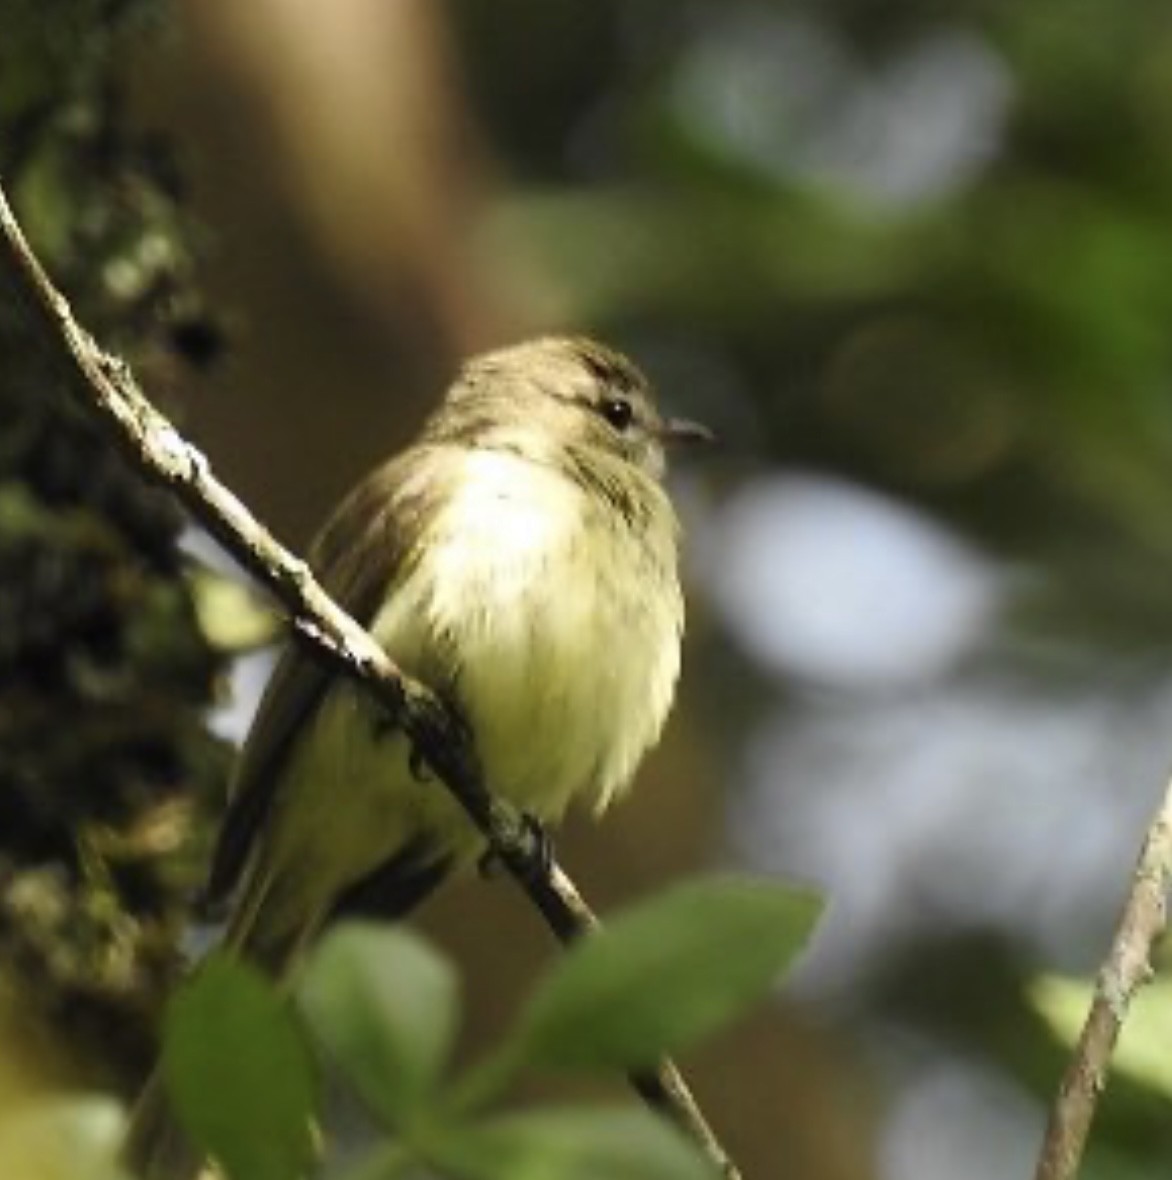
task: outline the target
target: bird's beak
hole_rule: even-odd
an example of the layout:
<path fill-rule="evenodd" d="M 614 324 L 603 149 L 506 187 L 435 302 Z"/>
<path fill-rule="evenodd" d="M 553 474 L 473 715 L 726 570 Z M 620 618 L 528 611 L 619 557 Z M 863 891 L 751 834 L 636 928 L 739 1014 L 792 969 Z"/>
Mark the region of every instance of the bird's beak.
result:
<path fill-rule="evenodd" d="M 672 418 L 665 421 L 662 430 L 662 438 L 668 445 L 684 445 L 709 444 L 716 441 L 716 436 L 712 430 L 702 424 L 684 419 Z"/>

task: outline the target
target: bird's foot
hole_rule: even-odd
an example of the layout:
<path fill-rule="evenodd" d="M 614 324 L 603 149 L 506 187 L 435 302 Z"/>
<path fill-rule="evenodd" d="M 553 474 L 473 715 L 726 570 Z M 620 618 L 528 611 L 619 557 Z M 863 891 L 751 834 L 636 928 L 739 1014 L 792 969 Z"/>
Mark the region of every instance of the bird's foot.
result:
<path fill-rule="evenodd" d="M 417 737 L 409 737 L 408 767 L 412 778 L 421 783 L 430 782 L 434 776 L 422 747 L 424 743 Z M 372 731 L 375 742 L 379 743 L 403 733 L 404 727 L 401 719 L 380 708 L 375 713 L 372 723 Z M 445 722 L 445 718 L 428 716 L 422 727 L 428 735 L 424 740 L 428 745 L 433 740 L 431 735 Z"/>
<path fill-rule="evenodd" d="M 468 753 L 472 748 L 472 730 L 460 711 L 449 702 L 422 700 L 414 705 L 415 723 L 412 727 L 408 765 L 413 778 L 420 783 L 430 782 L 435 776 L 436 754 L 431 752 L 440 752 L 441 765 L 446 762 L 450 767 L 467 765 Z"/>

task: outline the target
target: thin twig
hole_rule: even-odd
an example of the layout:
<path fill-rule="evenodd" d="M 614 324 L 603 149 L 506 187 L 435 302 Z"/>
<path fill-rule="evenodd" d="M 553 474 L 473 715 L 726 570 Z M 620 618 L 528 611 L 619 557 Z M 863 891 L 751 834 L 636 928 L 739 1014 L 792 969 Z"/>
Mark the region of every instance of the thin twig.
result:
<path fill-rule="evenodd" d="M 39 329 L 44 344 L 68 362 L 63 372 L 75 395 L 96 414 L 144 476 L 170 490 L 211 534 L 286 607 L 299 633 L 342 671 L 358 680 L 385 706 L 431 768 L 485 836 L 497 859 L 508 869 L 560 940 L 567 943 L 596 928 L 599 922 L 564 871 L 555 863 L 545 864 L 534 834 L 523 818 L 487 790 L 474 757 L 441 702 L 428 689 L 400 672 L 379 644 L 325 593 L 304 562 L 282 547 L 229 489 L 216 479 L 206 458 L 145 398 L 127 364 L 102 350 L 77 320 L 31 250 L 0 185 L 0 239 L 5 267 L 16 278 L 15 291 Z M 665 1060 L 647 1074 L 631 1075 L 631 1083 L 647 1104 L 676 1123 L 694 1141 L 727 1180 L 740 1180 L 739 1172 L 709 1126 L 673 1062 Z"/>
<path fill-rule="evenodd" d="M 1167 928 L 1166 897 L 1172 881 L 1172 780 L 1148 830 L 1110 952 L 1099 973 L 1091 1008 L 1053 1106 L 1034 1180 L 1072 1180 L 1077 1174 L 1098 1099 L 1105 1086 L 1110 1058 L 1134 996 L 1151 977 L 1150 954 L 1154 943 Z"/>

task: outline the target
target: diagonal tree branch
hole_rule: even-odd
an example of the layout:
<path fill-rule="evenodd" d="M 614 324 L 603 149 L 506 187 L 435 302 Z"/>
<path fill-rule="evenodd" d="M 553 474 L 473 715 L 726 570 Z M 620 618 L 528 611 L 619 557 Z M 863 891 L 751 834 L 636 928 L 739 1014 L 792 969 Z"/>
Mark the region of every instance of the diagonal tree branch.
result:
<path fill-rule="evenodd" d="M 1091 1008 L 1054 1102 L 1034 1180 L 1075 1180 L 1099 1097 L 1105 1087 L 1110 1058 L 1133 998 L 1151 976 L 1150 956 L 1153 945 L 1167 927 L 1167 895 L 1172 882 L 1172 780 L 1147 831 L 1113 943 L 1098 976 Z"/>
<path fill-rule="evenodd" d="M 8 271 L 14 296 L 25 306 L 37 343 L 59 357 L 63 377 L 78 400 L 89 406 L 144 477 L 170 490 L 211 534 L 286 607 L 299 634 L 342 672 L 359 680 L 390 712 L 428 764 L 488 840 L 493 853 L 521 886 L 557 937 L 566 943 L 598 927 L 597 919 L 563 870 L 545 857 L 536 836 L 522 816 L 488 792 L 472 752 L 435 694 L 400 672 L 379 644 L 325 593 L 304 562 L 282 547 L 236 496 L 215 477 L 208 462 L 144 396 L 126 363 L 104 351 L 75 319 L 67 300 L 55 287 L 28 244 L 0 186 L 0 274 Z M 708 1124 L 674 1064 L 666 1059 L 646 1074 L 632 1075 L 631 1083 L 647 1104 L 677 1124 L 702 1150 L 726 1180 L 739 1180 L 740 1174 Z"/>

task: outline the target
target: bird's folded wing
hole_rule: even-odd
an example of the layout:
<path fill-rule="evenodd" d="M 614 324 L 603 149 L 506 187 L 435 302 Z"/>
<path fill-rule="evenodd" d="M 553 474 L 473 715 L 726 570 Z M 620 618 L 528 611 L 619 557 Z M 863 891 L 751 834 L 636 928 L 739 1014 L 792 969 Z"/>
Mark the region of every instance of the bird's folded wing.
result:
<path fill-rule="evenodd" d="M 432 517 L 442 485 L 439 475 L 445 459 L 436 449 L 415 447 L 375 471 L 348 496 L 314 542 L 310 562 L 327 592 L 360 624 L 369 626 L 389 591 L 413 568 L 428 520 Z M 285 763 L 299 734 L 306 728 L 337 671 L 305 647 L 289 643 L 276 666 L 239 759 L 230 802 L 223 821 L 202 901 L 214 913 L 233 894 L 278 792 Z"/>

